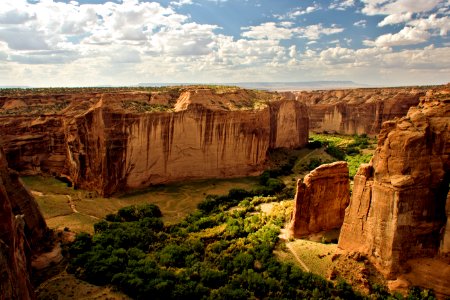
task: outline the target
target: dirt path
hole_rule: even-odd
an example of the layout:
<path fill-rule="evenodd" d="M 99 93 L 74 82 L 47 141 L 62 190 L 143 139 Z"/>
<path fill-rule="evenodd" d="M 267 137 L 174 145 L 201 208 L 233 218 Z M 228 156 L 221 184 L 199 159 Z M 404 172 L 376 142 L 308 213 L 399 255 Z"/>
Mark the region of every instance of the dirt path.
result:
<path fill-rule="evenodd" d="M 67 199 L 68 197 L 68 202 L 71 209 L 72 209 L 73 213 L 79 213 L 79 212 L 76 208 L 76 206 L 72 200 L 72 197 L 70 195 L 66 195 Z"/>
<path fill-rule="evenodd" d="M 287 247 L 292 254 L 298 262 L 303 269 L 307 272 L 311 272 L 307 265 L 303 262 L 303 261 L 296 253 L 294 249 L 290 243 L 289 242 L 289 238 L 286 227 L 289 225 L 285 224 L 284 228 L 282 228 L 280 233 L 279 238 L 285 241 Z"/>
<path fill-rule="evenodd" d="M 301 266 L 306 272 L 311 272 L 309 268 L 306 265 L 296 253 L 293 248 L 291 244 L 287 243 L 286 245 L 289 250 L 294 256 Z"/>

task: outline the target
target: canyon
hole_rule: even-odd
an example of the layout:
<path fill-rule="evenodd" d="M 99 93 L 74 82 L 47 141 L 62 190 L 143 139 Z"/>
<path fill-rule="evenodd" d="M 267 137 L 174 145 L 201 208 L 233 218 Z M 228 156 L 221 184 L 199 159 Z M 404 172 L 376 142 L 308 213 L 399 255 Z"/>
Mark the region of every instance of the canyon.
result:
<path fill-rule="evenodd" d="M 136 92 L 21 96 L 15 97 L 4 97 L 0 100 L 2 128 L 1 136 L 7 157 L 12 167 L 22 174 L 49 174 L 66 178 L 76 187 L 95 191 L 102 196 L 157 184 L 200 178 L 226 178 L 259 174 L 264 169 L 268 150 L 281 147 L 292 148 L 305 146 L 308 140 L 308 119 L 306 107 L 298 101 L 288 100 L 279 94 L 237 89 L 221 92 L 205 88 L 186 89 L 157 92 Z"/>
<path fill-rule="evenodd" d="M 314 132 L 322 133 L 326 132 L 350 135 L 357 134 L 377 135 L 381 128 L 383 122 L 406 115 L 410 107 L 415 106 L 419 103 L 419 98 L 424 95 L 429 88 L 425 87 L 406 87 L 402 88 L 367 88 L 294 92 L 296 100 L 301 102 L 307 105 L 310 119 L 310 130 Z"/>
<path fill-rule="evenodd" d="M 387 279 L 393 279 L 410 271 L 414 259 L 432 258 L 442 262 L 441 268 L 442 274 L 434 271 L 430 278 L 440 278 L 443 283 L 437 286 L 432 286 L 438 294 L 449 296 L 448 288 L 450 277 L 445 275 L 448 270 L 449 247 L 448 242 L 449 236 L 448 223 L 450 169 L 450 89 L 430 90 L 421 100 L 418 106 L 411 108 L 405 117 L 384 123 L 378 138 L 378 146 L 371 162 L 360 167 L 355 177 L 352 198 L 346 210 L 338 246 L 346 251 L 363 253 Z"/>
<path fill-rule="evenodd" d="M 92 191 L 104 197 L 154 185 L 201 178 L 228 178 L 260 174 L 267 167 L 268 153 L 275 148 L 297 149 L 308 144 L 308 131 L 350 134 L 378 134 L 378 145 L 370 164 L 362 164 L 355 176 L 351 198 L 347 164 L 343 162 L 321 165 L 297 183 L 294 211 L 289 229 L 291 235 L 297 238 L 322 231 L 341 228 L 338 246 L 344 252 L 362 254 L 389 280 L 409 278 L 409 284 L 416 282 L 407 275 L 416 272 L 421 259 L 430 260 L 429 264 L 447 270 L 450 257 L 450 131 L 450 85 L 420 88 L 364 89 L 279 93 L 226 88 L 185 87 L 159 90 L 87 91 L 0 95 L 0 140 L 5 152 L 0 151 L 1 243 L 0 266 L 7 271 L 0 284 L 7 298 L 33 299 L 33 291 L 28 276 L 31 264 L 30 258 L 41 249 L 40 241 L 46 239 L 48 228 L 33 198 L 20 181 L 19 176 L 41 174 L 59 177 L 75 187 Z M 438 276 L 440 286 L 431 286 L 440 295 L 450 295 L 448 276 Z M 427 276 L 436 279 L 436 273 L 431 270 Z"/>
<path fill-rule="evenodd" d="M 44 240 L 48 238 L 49 231 L 37 204 L 33 197 L 23 185 L 20 180 L 17 173 L 9 170 L 3 150 L 0 147 L 0 270 L 2 270 L 2 274 L 0 282 L 0 288 L 1 292 L 0 299 L 35 299 L 34 289 L 31 283 L 30 275 L 31 271 L 31 260 L 33 255 L 40 251 Z"/>

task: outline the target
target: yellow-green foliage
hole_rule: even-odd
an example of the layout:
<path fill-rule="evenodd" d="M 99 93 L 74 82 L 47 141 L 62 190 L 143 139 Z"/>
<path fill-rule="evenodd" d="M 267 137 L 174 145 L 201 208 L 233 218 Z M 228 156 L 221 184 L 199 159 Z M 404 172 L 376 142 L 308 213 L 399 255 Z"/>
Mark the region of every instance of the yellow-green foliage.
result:
<path fill-rule="evenodd" d="M 310 139 L 313 143 L 319 141 L 327 153 L 334 157 L 334 160 L 345 160 L 348 164 L 350 178 L 353 178 L 359 167 L 362 163 L 368 163 L 373 155 L 373 151 L 365 149 L 373 149 L 377 140 L 369 138 L 365 135 L 356 135 L 352 136 L 336 135 L 316 134 L 311 134 Z M 319 163 L 326 163 L 326 161 L 322 161 Z"/>
<path fill-rule="evenodd" d="M 347 155 L 345 159 L 347 161 L 349 169 L 349 174 L 352 179 L 355 176 L 360 165 L 364 163 L 368 163 L 371 159 L 373 155 L 371 154 L 359 154 L 351 156 Z"/>

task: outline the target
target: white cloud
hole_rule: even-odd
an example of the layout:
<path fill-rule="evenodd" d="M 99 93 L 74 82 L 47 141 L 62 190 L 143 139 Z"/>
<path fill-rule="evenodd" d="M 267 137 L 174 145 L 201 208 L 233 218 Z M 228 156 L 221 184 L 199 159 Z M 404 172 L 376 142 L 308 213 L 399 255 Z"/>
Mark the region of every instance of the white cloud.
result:
<path fill-rule="evenodd" d="M 81 4 L 75 1 L 56 2 L 52 0 L 29 1 L 23 0 L 0 0 L 0 79 L 3 84 L 46 85 L 95 85 L 102 84 L 123 85 L 141 82 L 175 82 L 198 81 L 209 82 L 232 81 L 306 80 L 342 78 L 375 82 L 377 78 L 387 83 L 420 80 L 426 82 L 449 79 L 450 62 L 448 45 L 444 47 L 429 47 L 413 50 L 401 50 L 392 46 L 411 45 L 426 41 L 432 36 L 448 36 L 450 20 L 442 11 L 449 11 L 443 2 L 435 9 L 423 1 L 364 0 L 365 9 L 371 4 L 374 13 L 386 16 L 381 25 L 404 23 L 405 28 L 396 33 L 387 34 L 366 42 L 367 48 L 355 49 L 344 45 L 359 44 L 339 34 L 345 30 L 337 25 L 314 24 L 299 26 L 300 19 L 313 20 L 306 14 L 317 12 L 321 9 L 317 3 L 307 7 L 291 9 L 281 16 L 280 22 L 267 22 L 241 28 L 241 36 L 237 38 L 230 35 L 220 34 L 221 28 L 213 24 L 199 24 L 190 16 L 177 12 L 180 6 L 200 3 L 193 0 L 173 0 L 166 6 L 156 2 L 146 2 L 135 0 L 107 1 L 102 4 Z M 347 9 L 356 6 L 356 1 L 333 1 L 330 9 Z M 326 45 L 321 37 L 336 35 L 332 45 L 326 49 L 318 48 Z M 359 20 L 354 26 L 369 27 L 367 20 Z M 440 1 L 428 0 L 433 3 Z"/>
<path fill-rule="evenodd" d="M 344 10 L 345 10 L 349 8 L 354 6 L 355 5 L 355 1 L 353 0 L 345 0 L 341 1 L 339 0 L 335 0 L 329 5 L 329 9 Z"/>
<path fill-rule="evenodd" d="M 450 30 L 450 18 L 447 16 L 442 17 L 438 17 L 434 14 L 433 14 L 428 17 L 429 18 L 414 20 L 408 23 L 411 25 L 422 30 L 434 30 L 440 33 L 437 33 L 442 36 L 446 36 Z"/>
<path fill-rule="evenodd" d="M 354 62 L 355 58 L 355 54 L 354 50 L 346 48 L 342 48 L 338 46 L 338 47 L 326 49 L 320 53 L 320 60 L 327 63 L 328 64 L 343 64 L 347 63 Z"/>
<path fill-rule="evenodd" d="M 368 15 L 386 15 L 408 13 L 418 13 L 427 12 L 437 7 L 437 5 L 444 0 L 361 0 L 365 5 L 362 12 Z"/>
<path fill-rule="evenodd" d="M 431 35 L 426 31 L 413 27 L 405 27 L 399 32 L 391 35 L 391 33 L 379 36 L 375 41 L 370 41 L 368 40 L 364 41 L 364 44 L 369 46 L 386 47 L 396 46 L 411 45 L 417 44 L 425 42 L 429 39 Z"/>
<path fill-rule="evenodd" d="M 412 13 L 410 12 L 406 12 L 408 13 L 401 13 L 397 14 L 397 13 L 389 15 L 386 17 L 380 22 L 378 24 L 379 27 L 383 27 L 383 26 L 396 24 L 403 23 L 412 19 Z"/>
<path fill-rule="evenodd" d="M 15 27 L 5 27 L 0 29 L 0 40 L 6 42 L 11 50 L 49 50 L 50 47 L 44 35 L 44 33 L 33 30 L 32 29 Z"/>
<path fill-rule="evenodd" d="M 352 24 L 355 26 L 358 27 L 366 28 L 367 24 L 367 20 L 360 20 Z"/>
<path fill-rule="evenodd" d="M 283 26 L 283 24 L 278 24 L 274 22 L 269 22 L 256 26 L 252 26 L 240 28 L 243 30 L 247 30 L 242 33 L 243 38 L 244 37 L 256 39 L 265 39 L 276 40 L 289 39 L 293 36 L 294 32 L 294 28 L 288 28 L 291 26 Z"/>
<path fill-rule="evenodd" d="M 292 10 L 285 14 L 281 15 L 278 14 L 274 15 L 274 17 L 280 20 L 291 19 L 295 19 L 300 16 L 312 13 L 321 9 L 321 8 L 318 4 L 314 3 L 314 4 L 305 8 L 297 8 Z"/>
<path fill-rule="evenodd" d="M 293 45 L 289 47 L 289 57 L 291 58 L 295 58 L 297 55 L 297 50 L 295 45 Z"/>
<path fill-rule="evenodd" d="M 215 36 L 213 32 L 218 27 L 214 25 L 206 25 L 194 23 L 186 23 L 174 28 L 165 28 L 152 35 L 149 41 L 148 51 L 151 53 L 157 53 L 166 54 L 174 56 L 181 55 L 189 55 L 193 56 L 210 54 L 213 50 L 213 47 L 215 43 Z"/>
<path fill-rule="evenodd" d="M 317 40 L 323 35 L 330 35 L 340 33 L 345 29 L 334 26 L 335 27 L 325 27 L 321 24 L 317 24 L 311 25 L 304 27 L 292 27 L 293 23 L 287 22 L 276 23 L 272 22 L 268 22 L 257 26 L 244 27 L 241 29 L 246 30 L 242 34 L 243 37 L 251 38 L 256 39 L 264 39 L 277 40 L 290 39 L 294 37 L 301 38 L 305 38 L 309 40 Z"/>
<path fill-rule="evenodd" d="M 344 31 L 344 29 L 343 28 L 335 27 L 323 27 L 322 24 L 316 24 L 314 25 L 310 25 L 304 28 L 299 28 L 298 32 L 300 37 L 306 38 L 310 40 L 317 40 L 323 35 L 330 35 L 339 33 Z"/>
<path fill-rule="evenodd" d="M 179 0 L 177 1 L 172 1 L 171 0 L 170 5 L 178 7 L 186 5 L 190 5 L 193 4 L 192 0 Z"/>

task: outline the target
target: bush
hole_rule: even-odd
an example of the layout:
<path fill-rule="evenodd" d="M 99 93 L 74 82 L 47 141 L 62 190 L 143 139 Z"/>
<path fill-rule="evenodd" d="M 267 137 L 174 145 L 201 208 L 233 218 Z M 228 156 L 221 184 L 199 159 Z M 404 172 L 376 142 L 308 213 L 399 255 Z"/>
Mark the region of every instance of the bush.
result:
<path fill-rule="evenodd" d="M 307 142 L 309 143 L 305 146 L 309 149 L 317 149 L 322 147 L 322 142 L 317 140 L 313 140 L 312 142 Z"/>
<path fill-rule="evenodd" d="M 334 145 L 329 145 L 325 150 L 327 153 L 339 160 L 344 160 L 345 158 L 345 152 L 340 148 Z"/>
<path fill-rule="evenodd" d="M 321 159 L 313 158 L 309 161 L 309 162 L 306 168 L 309 171 L 313 170 L 321 165 L 322 163 Z"/>

